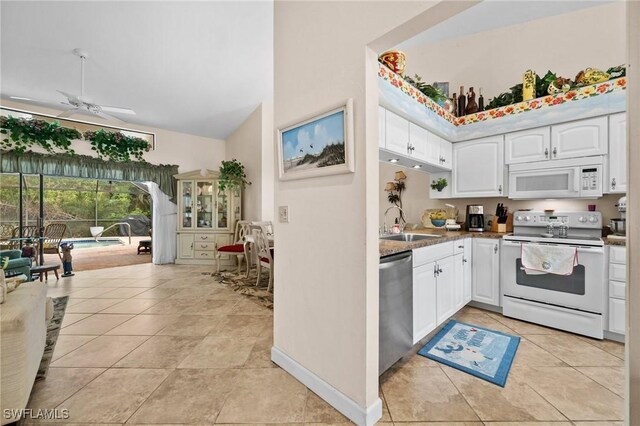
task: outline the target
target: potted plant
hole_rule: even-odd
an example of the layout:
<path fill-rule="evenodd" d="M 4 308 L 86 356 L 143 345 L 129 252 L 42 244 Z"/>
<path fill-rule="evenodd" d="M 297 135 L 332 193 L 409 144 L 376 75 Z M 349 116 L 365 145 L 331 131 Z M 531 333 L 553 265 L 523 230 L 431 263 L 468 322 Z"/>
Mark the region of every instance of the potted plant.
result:
<path fill-rule="evenodd" d="M 433 180 L 431 184 L 431 189 L 436 190 L 440 193 L 444 188 L 448 186 L 448 181 L 444 178 L 439 178 L 437 181 Z"/>
<path fill-rule="evenodd" d="M 247 181 L 247 177 L 245 171 L 245 166 L 235 159 L 233 159 L 229 161 L 223 160 L 219 170 L 218 186 L 220 191 L 242 189 L 251 184 L 251 182 Z"/>

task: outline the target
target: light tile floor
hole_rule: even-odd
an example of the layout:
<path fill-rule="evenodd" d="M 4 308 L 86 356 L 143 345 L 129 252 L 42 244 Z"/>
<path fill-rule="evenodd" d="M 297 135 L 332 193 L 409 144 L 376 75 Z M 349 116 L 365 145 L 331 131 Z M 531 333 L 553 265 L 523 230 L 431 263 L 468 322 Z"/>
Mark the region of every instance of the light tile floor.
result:
<path fill-rule="evenodd" d="M 82 272 L 71 278 L 48 281 L 49 293 L 53 297 L 70 295 L 70 302 L 47 379 L 36 383 L 28 406 L 34 409 L 67 408 L 71 416 L 64 424 L 187 424 L 346 423 L 347 419 L 269 360 L 273 341 L 272 312 L 221 286 L 206 274 L 211 268 L 187 266 L 145 264 Z M 521 336 L 522 340 L 505 388 L 501 388 L 413 353 L 402 360 L 380 378 L 380 394 L 383 401 L 383 424 L 410 422 L 443 426 L 516 425 L 593 426 L 622 425 L 624 345 L 608 341 L 598 341 L 506 318 L 498 314 L 467 307 L 455 316 L 459 320 Z"/>

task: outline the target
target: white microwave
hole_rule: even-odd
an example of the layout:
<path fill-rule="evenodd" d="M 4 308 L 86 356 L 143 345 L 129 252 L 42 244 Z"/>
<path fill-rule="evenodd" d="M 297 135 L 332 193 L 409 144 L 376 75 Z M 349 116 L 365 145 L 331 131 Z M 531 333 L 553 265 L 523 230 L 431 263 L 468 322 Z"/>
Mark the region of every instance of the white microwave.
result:
<path fill-rule="evenodd" d="M 603 168 L 603 156 L 597 156 L 563 160 L 552 160 L 539 162 L 509 165 L 509 199 L 534 199 L 581 198 L 597 198 L 602 196 Z"/>

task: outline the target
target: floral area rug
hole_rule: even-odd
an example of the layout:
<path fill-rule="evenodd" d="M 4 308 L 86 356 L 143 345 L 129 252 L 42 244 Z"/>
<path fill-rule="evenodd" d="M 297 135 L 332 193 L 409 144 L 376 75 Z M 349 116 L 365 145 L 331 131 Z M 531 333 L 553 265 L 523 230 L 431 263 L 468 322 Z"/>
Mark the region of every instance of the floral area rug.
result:
<path fill-rule="evenodd" d="M 261 273 L 261 278 L 259 286 L 256 286 L 257 273 L 254 268 L 247 279 L 245 272 L 239 273 L 235 271 L 224 271 L 211 273 L 212 277 L 222 284 L 228 287 L 232 290 L 269 309 L 273 310 L 273 292 L 267 292 L 267 288 L 269 279 L 269 274 L 268 270 Z"/>
<path fill-rule="evenodd" d="M 56 343 L 58 339 L 62 323 L 66 309 L 69 297 L 67 296 L 52 299 L 53 307 L 53 316 L 47 327 L 47 331 L 45 347 L 43 356 L 36 376 L 36 380 L 45 378 L 52 358 Z"/>

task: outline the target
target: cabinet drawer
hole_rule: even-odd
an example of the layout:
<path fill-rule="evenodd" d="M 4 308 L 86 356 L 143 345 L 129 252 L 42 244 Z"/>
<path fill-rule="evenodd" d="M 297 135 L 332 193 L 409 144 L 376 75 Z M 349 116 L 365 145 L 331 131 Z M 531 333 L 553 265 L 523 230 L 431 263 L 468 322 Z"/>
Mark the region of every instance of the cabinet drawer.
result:
<path fill-rule="evenodd" d="M 626 280 L 626 265 L 616 264 L 610 264 L 609 267 L 609 278 L 612 280 L 625 282 Z"/>
<path fill-rule="evenodd" d="M 618 246 L 610 246 L 609 251 L 609 253 L 610 263 L 621 264 L 626 264 L 626 247 Z"/>
<path fill-rule="evenodd" d="M 609 281 L 609 297 L 619 299 L 623 299 L 624 301 L 626 295 L 625 290 L 626 286 L 625 282 L 617 281 Z"/>
<path fill-rule="evenodd" d="M 424 247 L 413 250 L 413 268 L 417 267 L 427 263 L 453 255 L 454 245 L 453 241 L 438 244 L 431 246 Z"/>
<path fill-rule="evenodd" d="M 209 242 L 213 244 L 215 239 L 215 235 L 213 234 L 195 234 L 194 236 L 194 240 L 196 243 L 203 242 Z"/>
<path fill-rule="evenodd" d="M 195 250 L 198 251 L 215 251 L 215 244 L 212 242 L 201 242 L 197 241 L 194 245 Z"/>
<path fill-rule="evenodd" d="M 465 240 L 464 239 L 460 239 L 460 240 L 453 241 L 453 254 L 460 254 L 464 253 L 465 244 Z"/>
<path fill-rule="evenodd" d="M 625 334 L 625 320 L 626 316 L 625 314 L 626 308 L 624 300 L 614 299 L 609 299 L 609 331 L 622 334 Z"/>
<path fill-rule="evenodd" d="M 201 251 L 197 250 L 196 249 L 194 258 L 197 259 L 206 259 L 210 258 L 211 259 L 215 259 L 215 252 L 213 251 Z"/>

